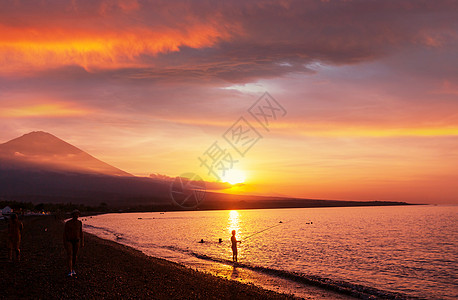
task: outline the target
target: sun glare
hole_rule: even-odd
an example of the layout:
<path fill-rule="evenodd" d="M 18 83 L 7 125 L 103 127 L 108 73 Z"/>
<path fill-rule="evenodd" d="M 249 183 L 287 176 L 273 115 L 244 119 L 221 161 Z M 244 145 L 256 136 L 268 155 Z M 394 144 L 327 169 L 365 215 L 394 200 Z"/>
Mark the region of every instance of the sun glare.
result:
<path fill-rule="evenodd" d="M 244 172 L 240 170 L 232 169 L 230 170 L 228 170 L 223 178 L 223 181 L 233 185 L 235 184 L 244 183 L 246 179 L 246 176 Z"/>

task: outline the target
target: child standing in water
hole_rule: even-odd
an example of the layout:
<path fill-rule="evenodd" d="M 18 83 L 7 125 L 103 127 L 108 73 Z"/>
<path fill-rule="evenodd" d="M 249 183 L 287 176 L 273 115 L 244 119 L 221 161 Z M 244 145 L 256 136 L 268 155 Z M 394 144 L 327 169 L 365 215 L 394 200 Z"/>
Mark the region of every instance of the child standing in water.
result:
<path fill-rule="evenodd" d="M 69 272 L 68 275 L 69 277 L 76 276 L 74 269 L 76 263 L 77 255 L 79 248 L 84 246 L 84 243 L 82 227 L 82 222 L 78 218 L 80 215 L 80 211 L 76 210 L 72 212 L 72 219 L 66 222 L 65 225 L 63 239 L 65 248 L 67 252 L 68 268 Z"/>
<path fill-rule="evenodd" d="M 17 215 L 15 213 L 11 215 L 8 225 L 8 236 L 9 260 L 13 262 L 13 251 L 14 253 L 14 257 L 15 261 L 20 261 L 20 249 L 21 235 L 23 228 L 23 224 L 18 219 Z"/>
<path fill-rule="evenodd" d="M 237 242 L 240 243 L 242 242 L 237 240 L 235 236 L 236 232 L 235 230 L 232 230 L 232 234 L 231 239 L 233 255 L 233 261 L 236 262 L 237 262 L 237 253 L 238 255 L 237 246 Z"/>

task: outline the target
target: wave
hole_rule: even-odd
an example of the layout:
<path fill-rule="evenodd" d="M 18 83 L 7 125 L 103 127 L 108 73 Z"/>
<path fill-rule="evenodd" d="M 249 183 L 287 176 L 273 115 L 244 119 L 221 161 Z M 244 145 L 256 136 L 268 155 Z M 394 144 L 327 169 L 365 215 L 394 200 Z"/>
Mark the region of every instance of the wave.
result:
<path fill-rule="evenodd" d="M 118 240 L 123 239 L 123 235 L 120 233 L 112 230 L 108 228 L 95 226 L 86 224 L 82 225 L 85 229 L 89 228 L 90 229 L 94 229 L 103 234 L 104 234 L 115 237 L 117 241 Z"/>
<path fill-rule="evenodd" d="M 230 260 L 213 257 L 203 254 L 197 253 L 191 250 L 181 248 L 174 246 L 168 246 L 150 245 L 152 246 L 179 252 L 193 256 L 200 259 L 247 269 L 254 271 L 304 284 L 316 286 L 327 290 L 331 290 L 343 294 L 362 299 L 395 299 L 399 300 L 408 299 L 421 299 L 421 298 L 410 296 L 397 292 L 393 292 L 344 281 L 336 280 L 315 275 L 309 275 L 266 267 L 237 262 L 235 263 Z"/>
<path fill-rule="evenodd" d="M 422 299 L 420 298 L 411 296 L 396 292 L 388 291 L 340 280 L 337 280 L 316 275 L 304 274 L 296 272 L 292 272 L 266 267 L 237 262 L 233 262 L 229 260 L 210 256 L 174 246 L 165 246 L 152 243 L 144 244 L 139 244 L 125 238 L 119 233 L 109 229 L 85 224 L 85 227 L 94 229 L 104 234 L 111 235 L 124 244 L 130 246 L 144 248 L 159 248 L 182 253 L 204 260 L 232 266 L 270 275 L 307 285 L 311 285 L 361 299 L 394 299 L 398 300 L 411 299 Z"/>

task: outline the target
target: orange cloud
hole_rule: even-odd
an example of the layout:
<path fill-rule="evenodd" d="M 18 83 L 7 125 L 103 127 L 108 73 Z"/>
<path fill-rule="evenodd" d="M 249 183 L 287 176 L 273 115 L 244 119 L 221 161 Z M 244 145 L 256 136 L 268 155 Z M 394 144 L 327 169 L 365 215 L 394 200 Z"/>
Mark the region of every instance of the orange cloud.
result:
<path fill-rule="evenodd" d="M 0 117 L 5 118 L 25 118 L 56 117 L 60 117 L 79 116 L 86 115 L 93 112 L 91 110 L 84 108 L 78 107 L 73 104 L 63 103 L 42 103 L 44 104 L 32 105 L 26 105 L 14 107 L 7 107 L 0 110 Z"/>
<path fill-rule="evenodd" d="M 458 126 L 428 127 L 417 127 L 405 128 L 401 127 L 397 128 L 365 127 L 348 127 L 340 125 L 340 128 L 318 128 L 302 129 L 300 132 L 301 135 L 306 136 L 333 137 L 406 137 L 439 136 L 458 136 Z"/>
<path fill-rule="evenodd" d="M 400 49 L 422 46 L 437 48 L 453 45 L 456 36 L 452 29 L 456 22 L 452 4 L 448 1 L 434 1 L 434 4 L 407 0 L 408 4 L 388 3 L 384 1 L 340 1 L 325 3 L 313 1 L 176 1 L 156 0 L 152 1 L 118 0 L 69 1 L 51 0 L 30 2 L 18 0 L 2 3 L 0 11 L 0 73 L 19 76 L 39 70 L 70 65 L 82 66 L 89 71 L 124 68 L 137 69 L 143 76 L 150 72 L 154 79 L 156 74 L 175 77 L 176 73 L 185 73 L 189 76 L 215 77 L 234 82 L 241 82 L 246 79 L 275 77 L 283 74 L 311 72 L 306 65 L 318 61 L 337 65 L 358 63 L 379 58 Z M 148 68 L 147 73 L 141 68 Z"/>
<path fill-rule="evenodd" d="M 39 30 L 34 28 L 12 28 L 0 25 L 0 61 L 2 65 L 2 73 L 6 73 L 26 69 L 45 69 L 67 65 L 78 65 L 83 67 L 87 70 L 100 68 L 107 69 L 123 67 L 143 66 L 138 57 L 142 55 L 156 55 L 160 53 L 177 52 L 184 46 L 194 48 L 211 47 L 218 39 L 226 39 L 230 38 L 230 33 L 220 31 L 210 25 L 195 24 L 184 30 L 165 28 L 161 30 L 155 30 L 139 27 L 123 31 L 96 32 L 45 28 Z"/>

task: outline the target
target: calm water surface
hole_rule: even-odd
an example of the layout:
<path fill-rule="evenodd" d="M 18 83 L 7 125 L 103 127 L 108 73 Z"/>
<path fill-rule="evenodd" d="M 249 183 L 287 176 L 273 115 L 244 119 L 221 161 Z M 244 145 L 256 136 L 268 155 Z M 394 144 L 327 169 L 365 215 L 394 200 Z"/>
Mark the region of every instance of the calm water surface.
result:
<path fill-rule="evenodd" d="M 394 207 L 369 207 L 254 210 L 114 214 L 102 215 L 83 220 L 86 231 L 139 249 L 148 254 L 179 262 L 217 275 L 238 279 L 249 276 L 254 283 L 271 282 L 265 276 L 257 275 L 243 266 L 286 271 L 292 274 L 330 279 L 330 284 L 353 284 L 414 297 L 433 299 L 458 299 L 457 247 L 458 243 L 458 206 L 398 206 Z M 234 269 L 229 262 L 232 256 L 230 245 L 230 231 L 237 230 L 237 238 L 242 240 L 239 250 L 239 261 L 243 267 Z M 300 296 L 304 285 L 293 283 L 286 290 Z M 272 285 L 289 285 L 284 281 L 273 281 Z M 197 243 L 204 238 L 205 244 Z M 223 243 L 218 243 L 219 238 L 223 239 Z"/>

